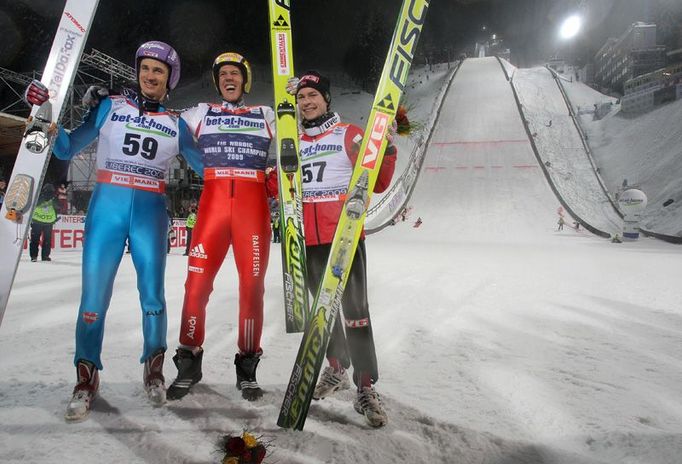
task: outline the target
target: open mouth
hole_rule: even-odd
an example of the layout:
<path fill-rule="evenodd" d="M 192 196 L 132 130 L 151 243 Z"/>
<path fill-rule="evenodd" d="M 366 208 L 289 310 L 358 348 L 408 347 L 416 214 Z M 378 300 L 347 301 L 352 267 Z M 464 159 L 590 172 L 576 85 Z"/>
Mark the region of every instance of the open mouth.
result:
<path fill-rule="evenodd" d="M 228 84 L 224 87 L 226 91 L 231 92 L 229 91 L 234 91 L 236 90 L 236 86 L 233 84 Z"/>

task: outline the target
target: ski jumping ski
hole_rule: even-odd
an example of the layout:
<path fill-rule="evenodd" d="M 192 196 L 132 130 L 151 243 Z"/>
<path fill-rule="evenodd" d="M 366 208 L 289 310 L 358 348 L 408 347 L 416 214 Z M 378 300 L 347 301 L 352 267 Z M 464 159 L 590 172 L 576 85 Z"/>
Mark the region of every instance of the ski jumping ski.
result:
<path fill-rule="evenodd" d="M 67 0 L 59 24 L 41 80 L 49 90 L 50 99 L 39 107 L 33 107 L 29 119 L 9 182 L 8 193 L 0 211 L 0 254 L 3 258 L 3 264 L 0 268 L 0 325 L 3 318 L 37 199 L 49 160 L 53 140 L 49 133 L 50 126 L 55 123 L 61 113 L 62 107 L 76 72 L 98 4 L 98 0 Z"/>
<path fill-rule="evenodd" d="M 406 82 L 429 4 L 429 0 L 404 0 L 375 96 L 365 133 L 349 185 L 347 198 L 337 226 L 325 272 L 312 305 L 311 316 L 303 336 L 290 379 L 286 389 L 277 424 L 284 428 L 303 429 L 317 379 L 320 372 L 335 319 L 339 309 L 352 262 L 360 237 L 367 209 L 383 158 L 386 143 L 385 136 L 395 116 Z"/>
<path fill-rule="evenodd" d="M 281 243 L 286 333 L 303 332 L 308 318 L 309 305 L 306 284 L 306 268 L 305 243 L 302 218 L 301 177 L 298 149 L 298 128 L 295 98 L 286 91 L 287 81 L 294 76 L 292 36 L 290 14 L 290 0 L 268 0 L 274 94 L 275 99 L 277 163 L 279 186 L 280 228 L 283 238 Z"/>

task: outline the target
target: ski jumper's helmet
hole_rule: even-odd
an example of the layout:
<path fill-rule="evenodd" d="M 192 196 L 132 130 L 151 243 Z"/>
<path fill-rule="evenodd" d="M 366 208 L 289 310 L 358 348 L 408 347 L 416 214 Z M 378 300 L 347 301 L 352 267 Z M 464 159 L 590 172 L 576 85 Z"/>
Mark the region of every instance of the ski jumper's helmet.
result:
<path fill-rule="evenodd" d="M 226 52 L 218 56 L 214 61 L 212 71 L 214 84 L 219 94 L 221 94 L 219 86 L 219 79 L 218 77 L 220 69 L 223 65 L 230 64 L 235 66 L 240 69 L 243 77 L 243 86 L 242 91 L 246 94 L 250 93 L 252 78 L 250 63 L 240 54 L 233 52 Z"/>
<path fill-rule="evenodd" d="M 159 41 L 150 41 L 141 45 L 138 49 L 135 56 L 135 69 L 136 75 L 139 79 L 139 63 L 144 58 L 150 58 L 155 59 L 164 63 L 169 67 L 169 76 L 167 84 L 169 90 L 173 90 L 179 82 L 181 68 L 179 56 L 175 49 L 166 43 Z"/>

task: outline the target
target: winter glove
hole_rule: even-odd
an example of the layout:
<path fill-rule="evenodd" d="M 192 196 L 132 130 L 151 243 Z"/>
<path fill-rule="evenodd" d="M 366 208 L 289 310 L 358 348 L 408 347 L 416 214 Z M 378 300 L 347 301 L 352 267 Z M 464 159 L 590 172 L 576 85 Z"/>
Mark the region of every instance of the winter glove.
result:
<path fill-rule="evenodd" d="M 394 138 L 396 134 L 398 129 L 398 124 L 397 122 L 394 118 L 391 124 L 391 125 L 388 129 L 385 136 L 388 142 L 388 145 L 392 145 L 394 142 Z"/>
<path fill-rule="evenodd" d="M 267 197 L 277 199 L 279 194 L 278 183 L 278 179 L 277 170 L 271 167 L 267 167 L 265 171 L 266 175 L 266 179 L 265 184 Z"/>
<path fill-rule="evenodd" d="M 101 100 L 110 95 L 108 89 L 98 85 L 91 85 L 87 90 L 83 96 L 82 101 L 83 106 L 94 108 L 98 106 Z"/>
<path fill-rule="evenodd" d="M 49 99 L 49 92 L 47 88 L 43 83 L 38 80 L 34 79 L 29 85 L 26 89 L 24 96 L 24 100 L 29 106 L 36 105 L 40 106 Z"/>
<path fill-rule="evenodd" d="M 290 78 L 287 82 L 286 91 L 291 95 L 296 95 L 296 93 L 300 79 L 294 76 Z"/>

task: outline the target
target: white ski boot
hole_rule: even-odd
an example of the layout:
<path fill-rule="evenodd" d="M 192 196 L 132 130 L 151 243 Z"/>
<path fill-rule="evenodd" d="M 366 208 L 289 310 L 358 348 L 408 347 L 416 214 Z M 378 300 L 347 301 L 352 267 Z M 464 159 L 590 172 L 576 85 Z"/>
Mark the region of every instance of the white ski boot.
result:
<path fill-rule="evenodd" d="M 78 422 L 86 419 L 90 413 L 91 405 L 97 393 L 99 385 L 99 376 L 97 368 L 91 362 L 83 360 L 79 360 L 77 364 L 77 375 L 78 383 L 74 388 L 73 394 L 71 399 L 67 406 L 65 415 L 65 419 L 70 422 Z"/>
<path fill-rule="evenodd" d="M 368 424 L 373 427 L 382 427 L 388 422 L 388 418 L 379 395 L 374 389 L 373 387 L 362 387 L 361 391 L 358 391 L 356 399 L 354 402 L 354 409 L 360 414 L 364 415 Z"/>
<path fill-rule="evenodd" d="M 164 351 L 159 350 L 145 361 L 144 366 L 144 388 L 152 405 L 160 406 L 166 403 L 166 395 L 165 380 L 163 375 Z"/>
<path fill-rule="evenodd" d="M 328 365 L 323 371 L 313 393 L 313 399 L 318 400 L 322 399 L 335 393 L 340 390 L 345 390 L 350 388 L 350 383 L 346 369 L 339 371 Z"/>

